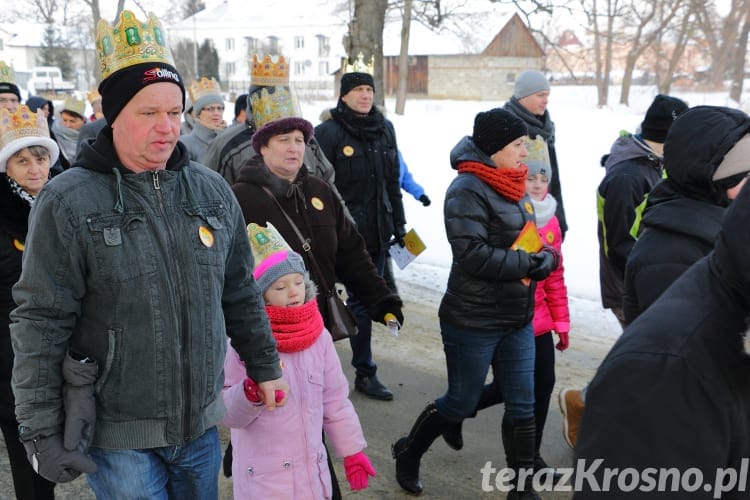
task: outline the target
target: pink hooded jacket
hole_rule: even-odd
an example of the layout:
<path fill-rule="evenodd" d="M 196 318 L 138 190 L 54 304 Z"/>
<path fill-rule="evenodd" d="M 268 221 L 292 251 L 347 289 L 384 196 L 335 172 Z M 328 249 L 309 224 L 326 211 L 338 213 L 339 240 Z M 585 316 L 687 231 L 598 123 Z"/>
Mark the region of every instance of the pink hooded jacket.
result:
<path fill-rule="evenodd" d="M 560 266 L 545 279 L 537 283 L 535 295 L 535 310 L 533 320 L 533 325 L 535 336 L 541 335 L 550 331 L 558 333 L 568 333 L 570 329 L 570 321 L 568 305 L 567 289 L 564 281 L 562 253 L 561 249 L 562 241 L 562 232 L 557 217 L 553 216 L 546 225 L 537 229 L 544 244 L 554 247 L 560 254 L 561 261 Z"/>
<path fill-rule="evenodd" d="M 223 397 L 228 411 L 221 424 L 230 427 L 233 446 L 233 465 L 234 499 L 274 498 L 293 499 L 318 499 L 331 497 L 331 482 L 326 453 L 322 440 L 323 431 L 332 450 L 338 457 L 350 456 L 364 449 L 366 444 L 358 417 L 348 396 L 349 386 L 344 374 L 330 334 L 325 329 L 315 342 L 305 350 L 289 353 L 279 352 L 283 370 L 282 378 L 291 386 L 285 405 L 270 412 L 263 406 L 255 406 L 247 400 L 242 386 L 247 373 L 235 350 L 229 345 L 224 367 L 225 377 Z"/>

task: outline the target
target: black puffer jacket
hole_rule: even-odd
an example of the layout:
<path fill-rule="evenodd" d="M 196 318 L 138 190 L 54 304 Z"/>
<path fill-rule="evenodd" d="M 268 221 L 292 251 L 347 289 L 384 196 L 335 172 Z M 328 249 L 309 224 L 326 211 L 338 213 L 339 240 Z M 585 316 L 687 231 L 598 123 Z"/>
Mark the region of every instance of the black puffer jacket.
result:
<path fill-rule="evenodd" d="M 627 259 L 623 308 L 626 322 L 630 323 L 650 305 L 690 266 L 710 252 L 718 234 L 728 201 L 724 189 L 718 188 L 712 180 L 714 173 L 728 150 L 750 130 L 750 116 L 738 110 L 711 106 L 699 106 L 691 110 L 673 125 L 665 145 L 665 166 L 668 178 L 662 181 L 651 191 L 641 224 L 641 232 Z"/>
<path fill-rule="evenodd" d="M 9 329 L 10 320 L 9 315 L 11 310 L 15 308 L 11 290 L 21 274 L 21 268 L 23 248 L 28 227 L 29 205 L 12 192 L 5 174 L 0 173 L 0 420 L 15 420 L 14 407 L 14 399 L 11 388 L 11 379 L 14 355 L 12 350 Z"/>
<path fill-rule="evenodd" d="M 392 123 L 374 106 L 367 116 L 356 115 L 346 104 L 339 100 L 338 106 L 322 114 L 322 123 L 315 128 L 315 137 L 323 152 L 335 169 L 335 185 L 344 200 L 371 255 L 376 255 L 387 250 L 388 244 L 392 237 L 404 234 L 405 219 L 400 186 L 400 167 L 397 154 L 398 149 Z"/>
<path fill-rule="evenodd" d="M 440 319 L 460 328 L 486 330 L 522 327 L 533 318 L 535 282 L 524 284 L 521 280 L 528 274 L 529 256 L 524 250 L 509 250 L 526 222 L 534 219 L 533 206 L 526 195 L 518 203 L 505 198 L 478 177 L 469 173 L 461 173 L 453 180 L 446 193 L 444 211 L 446 233 L 452 249 L 453 259 L 446 292 L 439 308 Z M 490 166 L 495 165 L 474 143 L 470 137 L 464 137 L 451 151 L 451 165 L 455 170 L 463 162 L 477 162 Z"/>
<path fill-rule="evenodd" d="M 633 468 L 640 473 L 651 467 L 653 479 L 662 468 L 684 472 L 695 467 L 703 474 L 697 490 L 685 491 L 639 492 L 634 497 L 661 499 L 720 498 L 701 486 L 714 485 L 718 468 L 733 468 L 741 479 L 750 451 L 750 360 L 747 353 L 747 319 L 750 312 L 750 266 L 746 257 L 750 243 L 750 185 L 746 185 L 726 214 L 714 250 L 687 271 L 625 330 L 599 368 L 588 389 L 584 414 L 576 448 L 577 460 L 584 459 L 587 468 L 601 458 L 593 477 L 581 482 L 582 490 L 574 493 L 574 499 L 603 498 L 611 499 L 634 498 L 633 490 L 619 491 L 618 483 L 632 484 L 632 474 L 626 482 L 610 478 L 610 492 L 595 491 L 593 486 L 601 486 L 605 468 Z M 746 481 L 739 479 L 731 492 L 723 492 L 722 499 L 747 499 L 747 491 L 736 489 Z M 692 481 L 681 481 L 694 484 L 696 475 L 692 473 Z M 666 485 L 675 484 L 672 478 Z"/>

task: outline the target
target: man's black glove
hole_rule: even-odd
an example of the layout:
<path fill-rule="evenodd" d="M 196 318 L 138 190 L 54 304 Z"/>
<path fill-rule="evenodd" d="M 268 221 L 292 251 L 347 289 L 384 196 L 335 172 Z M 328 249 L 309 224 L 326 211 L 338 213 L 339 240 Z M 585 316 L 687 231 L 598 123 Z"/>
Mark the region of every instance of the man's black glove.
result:
<path fill-rule="evenodd" d="M 396 243 L 400 246 L 404 248 L 405 244 L 404 238 L 406 234 L 406 231 L 404 226 L 399 226 L 395 228 L 394 235 L 395 239 L 394 243 Z"/>
<path fill-rule="evenodd" d="M 24 439 L 22 433 L 22 441 L 26 451 L 27 457 L 35 472 L 50 481 L 60 483 L 72 481 L 82 473 L 93 473 L 97 471 L 97 466 L 91 459 L 79 451 L 69 451 L 64 448 L 62 435 L 58 434 L 47 436 L 38 435 L 33 438 Z"/>
<path fill-rule="evenodd" d="M 386 314 L 393 314 L 396 318 L 400 325 L 403 325 L 404 319 L 402 311 L 402 303 L 400 299 L 396 297 L 393 297 L 376 304 L 374 308 L 370 311 L 372 319 L 386 326 L 387 322 L 385 319 Z"/>
<path fill-rule="evenodd" d="M 94 386 L 98 373 L 98 366 L 95 360 L 87 359 L 75 359 L 81 356 L 72 356 L 69 351 L 63 362 L 62 372 L 64 380 L 62 391 L 65 414 L 64 437 L 64 446 L 68 451 L 76 450 L 84 452 L 88 449 L 93 435 L 96 416 L 96 405 L 94 393 Z"/>
<path fill-rule="evenodd" d="M 418 200 L 426 207 L 430 205 L 431 204 L 431 200 L 430 199 L 426 194 L 422 194 L 419 198 Z"/>
<path fill-rule="evenodd" d="M 532 280 L 539 281 L 543 280 L 548 277 L 550 273 L 556 269 L 556 263 L 555 254 L 545 250 L 535 253 L 529 255 L 530 259 L 530 266 L 528 271 L 528 275 Z"/>

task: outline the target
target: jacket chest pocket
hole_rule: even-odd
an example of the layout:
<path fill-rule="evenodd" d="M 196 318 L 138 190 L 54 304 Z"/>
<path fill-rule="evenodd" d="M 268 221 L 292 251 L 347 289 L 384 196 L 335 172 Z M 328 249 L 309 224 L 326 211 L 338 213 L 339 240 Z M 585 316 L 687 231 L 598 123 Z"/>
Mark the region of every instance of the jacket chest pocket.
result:
<path fill-rule="evenodd" d="M 192 243 L 193 254 L 198 264 L 203 265 L 223 267 L 229 246 L 229 239 L 226 208 L 222 204 L 200 206 L 200 212 L 194 212 L 185 206 L 185 211 L 189 215 L 188 230 Z"/>
<path fill-rule="evenodd" d="M 375 180 L 375 174 L 371 167 L 364 150 L 360 145 L 347 145 L 339 146 L 335 163 L 336 179 L 337 186 L 340 183 L 347 185 L 359 183 L 366 185 Z"/>
<path fill-rule="evenodd" d="M 95 216 L 88 216 L 86 220 L 93 245 L 96 267 L 101 274 L 113 282 L 122 283 L 142 277 L 157 274 L 157 264 L 152 233 L 148 219 L 144 212 L 127 212 L 122 214 Z"/>

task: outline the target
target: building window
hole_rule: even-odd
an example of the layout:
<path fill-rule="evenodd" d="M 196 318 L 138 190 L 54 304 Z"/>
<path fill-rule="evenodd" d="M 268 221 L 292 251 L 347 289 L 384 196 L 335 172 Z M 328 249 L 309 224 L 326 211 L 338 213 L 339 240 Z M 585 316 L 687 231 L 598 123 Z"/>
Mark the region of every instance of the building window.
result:
<path fill-rule="evenodd" d="M 318 70 L 318 75 L 321 76 L 325 76 L 329 74 L 329 65 L 328 61 L 319 61 Z"/>
<path fill-rule="evenodd" d="M 304 75 L 306 71 L 305 70 L 306 66 L 304 61 L 295 61 L 294 66 L 295 70 L 294 71 L 296 76 Z"/>
<path fill-rule="evenodd" d="M 3 39 L 0 39 L 0 51 L 4 50 L 4 43 Z"/>
<path fill-rule="evenodd" d="M 235 48 L 235 42 L 233 38 L 227 38 L 225 42 L 225 44 L 226 50 L 231 51 L 233 51 Z"/>
<path fill-rule="evenodd" d="M 273 36 L 269 36 L 268 39 L 268 53 L 271 55 L 275 55 L 279 54 L 279 41 L 278 37 Z"/>
<path fill-rule="evenodd" d="M 230 78 L 234 76 L 236 72 L 236 63 L 234 62 L 228 62 L 226 63 L 225 64 L 225 74 L 227 78 Z"/>
<path fill-rule="evenodd" d="M 506 74 L 506 82 L 510 83 L 514 83 L 516 79 L 516 74 L 511 72 L 510 72 Z"/>
<path fill-rule="evenodd" d="M 304 37 L 302 36 L 295 36 L 294 39 L 294 43 L 295 49 L 304 49 Z"/>
<path fill-rule="evenodd" d="M 246 37 L 246 40 L 248 53 L 252 54 L 257 52 L 258 47 L 259 43 L 258 44 L 258 39 L 251 37 Z"/>
<path fill-rule="evenodd" d="M 318 41 L 318 57 L 328 57 L 330 53 L 330 39 L 323 35 L 317 35 Z"/>

